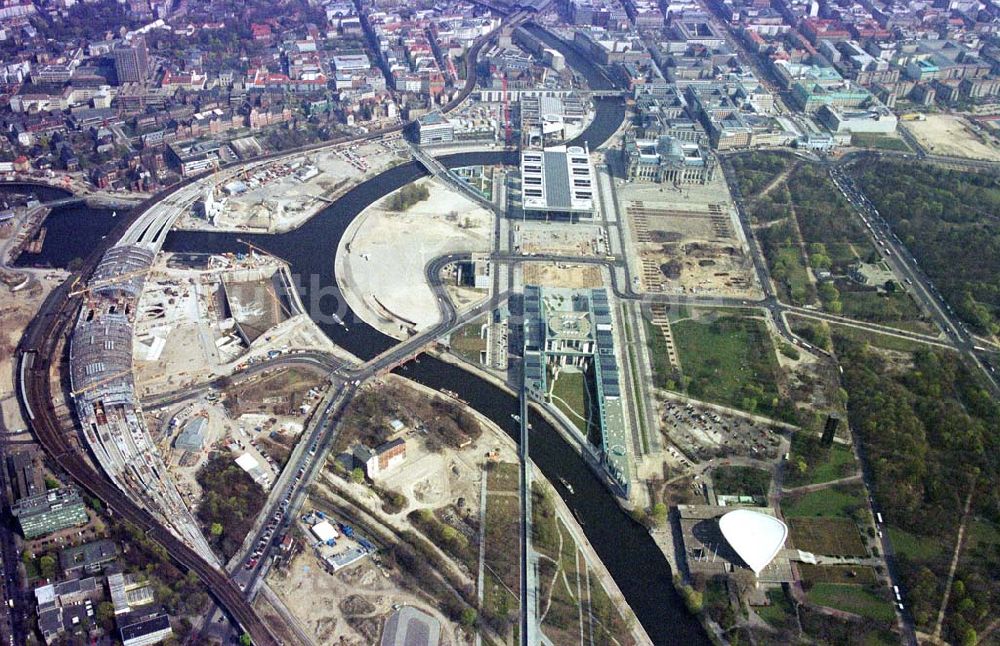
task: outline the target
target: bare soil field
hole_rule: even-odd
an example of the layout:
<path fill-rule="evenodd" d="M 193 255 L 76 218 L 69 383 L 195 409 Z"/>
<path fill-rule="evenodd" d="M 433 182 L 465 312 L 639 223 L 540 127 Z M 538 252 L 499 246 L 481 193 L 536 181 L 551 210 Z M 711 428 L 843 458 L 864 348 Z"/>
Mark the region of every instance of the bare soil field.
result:
<path fill-rule="evenodd" d="M 977 133 L 965 118 L 957 115 L 927 115 L 925 121 L 910 121 L 901 123 L 930 153 L 995 161 L 1000 161 L 1000 148 L 995 137 L 985 132 Z"/>
<path fill-rule="evenodd" d="M 524 264 L 524 283 L 552 287 L 579 288 L 590 288 L 603 286 L 600 267 L 590 265 L 577 265 L 558 263 L 529 262 Z"/>

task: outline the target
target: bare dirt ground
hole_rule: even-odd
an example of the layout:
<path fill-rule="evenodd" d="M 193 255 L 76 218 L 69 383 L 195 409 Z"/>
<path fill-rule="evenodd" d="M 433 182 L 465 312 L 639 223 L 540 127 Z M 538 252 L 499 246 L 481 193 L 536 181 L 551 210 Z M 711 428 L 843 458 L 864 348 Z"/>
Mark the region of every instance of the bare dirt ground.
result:
<path fill-rule="evenodd" d="M 452 624 L 438 609 L 431 606 L 422 599 L 404 590 L 368 559 L 334 573 L 325 572 L 308 548 L 295 556 L 286 570 L 273 572 L 267 582 L 317 643 L 365 646 L 378 643 L 386 619 L 391 613 L 393 604 L 411 605 L 437 618 L 442 627 L 442 644 L 455 643 L 447 636 L 455 631 Z"/>
<path fill-rule="evenodd" d="M 170 407 L 145 411 L 147 424 L 168 469 L 187 504 L 193 508 L 203 495 L 195 477 L 212 452 L 230 450 L 234 459 L 244 453 L 250 454 L 262 467 L 276 477 L 302 432 L 307 413 L 312 411 L 319 398 L 319 390 L 310 390 L 321 384 L 322 376 L 311 371 L 297 369 L 277 371 L 272 375 L 263 375 L 244 385 L 234 387 L 227 391 L 227 400 L 241 393 L 240 403 L 229 402 L 228 406 L 220 402 L 209 401 L 203 396 L 194 397 Z M 200 418 L 205 420 L 203 447 L 199 450 L 178 448 L 175 443 L 185 427 Z M 270 397 L 253 397 L 255 390 L 269 389 Z"/>
<path fill-rule="evenodd" d="M 194 270 L 167 266 L 169 259 L 160 257 L 146 281 L 136 316 L 134 353 L 134 367 L 138 391 L 144 396 L 229 374 L 249 361 L 263 360 L 271 350 L 312 350 L 337 351 L 331 341 L 306 314 L 296 314 L 265 330 L 247 346 L 241 339 L 230 319 L 224 319 L 219 307 L 223 269 Z M 270 266 L 271 260 L 259 261 L 262 272 L 270 275 L 278 265 Z"/>
<path fill-rule="evenodd" d="M 926 116 L 926 120 L 901 122 L 902 127 L 906 128 L 929 153 L 995 161 L 1000 161 L 1000 147 L 996 136 L 981 130 L 977 132 L 964 117 L 957 115 L 936 114 Z"/>
<path fill-rule="evenodd" d="M 397 152 L 402 146 L 398 143 L 369 142 L 325 150 L 298 157 L 293 161 L 281 159 L 243 173 L 235 180 L 228 180 L 216 189 L 216 199 L 221 205 L 212 223 L 191 210 L 179 218 L 176 228 L 194 230 L 284 232 L 298 227 L 359 183 L 403 159 Z M 241 182 L 247 189 L 241 192 L 226 189 L 234 186 L 233 181 Z"/>
<path fill-rule="evenodd" d="M 0 407 L 2 411 L 4 427 L 11 431 L 23 429 L 27 426 L 21 416 L 15 393 L 14 372 L 15 350 L 24 330 L 45 298 L 51 290 L 65 279 L 66 273 L 58 270 L 41 272 L 33 272 L 33 285 L 15 293 L 5 285 L 0 284 Z"/>
<path fill-rule="evenodd" d="M 609 252 L 603 229 L 598 226 L 578 223 L 571 225 L 560 223 L 525 221 L 514 224 L 515 246 L 513 251 L 527 254 L 550 255 L 605 255 Z"/>
<path fill-rule="evenodd" d="M 523 264 L 524 284 L 538 285 L 550 287 L 581 288 L 588 288 L 601 287 L 603 283 L 600 267 L 592 265 L 580 265 L 560 263 L 530 262 Z"/>
<path fill-rule="evenodd" d="M 619 189 L 622 211 L 627 219 L 634 247 L 639 257 L 641 286 L 648 291 L 688 294 L 710 294 L 735 297 L 756 297 L 760 291 L 754 283 L 753 269 L 724 178 L 720 171 L 709 184 L 677 187 L 669 185 L 644 182 L 630 182 Z"/>
<path fill-rule="evenodd" d="M 341 248 L 336 255 L 337 282 L 352 310 L 367 323 L 396 338 L 407 338 L 409 329 L 421 330 L 436 324 L 439 318 L 438 303 L 425 278 L 425 266 L 434 258 L 449 253 L 489 250 L 492 214 L 436 180 L 420 180 L 430 191 L 428 199 L 418 202 L 403 212 L 391 212 L 385 206 L 391 195 L 372 205 L 353 221 L 341 240 Z"/>

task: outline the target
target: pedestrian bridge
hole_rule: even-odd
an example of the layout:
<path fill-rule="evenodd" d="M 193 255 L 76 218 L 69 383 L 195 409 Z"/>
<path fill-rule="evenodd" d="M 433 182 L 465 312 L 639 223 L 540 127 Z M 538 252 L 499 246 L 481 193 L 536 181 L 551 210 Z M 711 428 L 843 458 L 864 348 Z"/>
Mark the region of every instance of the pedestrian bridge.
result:
<path fill-rule="evenodd" d="M 412 143 L 408 144 L 416 161 L 420 163 L 429 172 L 468 197 L 477 204 L 494 212 L 501 216 L 503 215 L 502 209 L 473 188 L 467 183 L 448 169 L 438 160 L 424 150 L 419 145 Z"/>

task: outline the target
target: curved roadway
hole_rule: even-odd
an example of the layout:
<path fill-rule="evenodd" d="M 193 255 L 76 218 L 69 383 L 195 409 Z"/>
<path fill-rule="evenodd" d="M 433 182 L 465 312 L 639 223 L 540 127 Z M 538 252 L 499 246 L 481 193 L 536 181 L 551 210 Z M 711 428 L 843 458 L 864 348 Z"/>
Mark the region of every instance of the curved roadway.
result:
<path fill-rule="evenodd" d="M 108 509 L 136 525 L 160 544 L 183 569 L 195 572 L 216 600 L 258 645 L 280 643 L 228 576 L 190 548 L 121 491 L 90 463 L 77 440 L 78 428 L 64 428 L 55 411 L 51 376 L 56 370 L 80 305 L 80 299 L 71 295 L 71 284 L 67 282 L 51 293 L 25 331 L 19 346 L 20 373 L 18 390 L 22 407 L 39 441 L 50 457 L 87 491 L 104 502 Z M 106 237 L 118 244 L 138 244 L 157 250 L 176 216 L 189 200 L 185 190 L 214 173 L 209 171 L 181 182 L 144 201 Z M 252 160 L 252 165 L 295 154 L 335 146 L 355 140 L 372 139 L 403 130 L 410 123 L 404 123 L 360 136 L 348 136 L 292 150 L 275 153 Z M 473 45 L 466 60 L 467 70 L 465 86 L 453 100 L 444 106 L 443 111 L 450 111 L 466 99 L 477 83 L 477 57 L 484 45 L 495 38 L 496 30 L 481 38 Z M 93 248 L 72 286 L 90 276 L 109 247 L 110 243 Z M 504 19 L 502 25 L 518 24 L 526 18 L 527 12 L 522 11 Z M 168 205 L 168 209 L 155 209 L 162 202 Z"/>

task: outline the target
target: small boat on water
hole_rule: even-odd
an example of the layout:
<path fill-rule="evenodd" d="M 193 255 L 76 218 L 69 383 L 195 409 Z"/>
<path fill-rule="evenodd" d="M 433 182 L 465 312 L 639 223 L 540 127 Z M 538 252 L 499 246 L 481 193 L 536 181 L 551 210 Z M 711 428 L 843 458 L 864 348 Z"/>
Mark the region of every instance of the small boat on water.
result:
<path fill-rule="evenodd" d="M 118 217 L 117 216 L 117 212 L 115 209 L 112 214 L 112 218 Z"/>
<path fill-rule="evenodd" d="M 441 389 L 440 392 L 445 395 L 463 404 L 467 404 L 468 403 L 457 394 L 459 393 L 446 389 Z"/>
<path fill-rule="evenodd" d="M 575 491 L 572 485 L 563 477 L 558 477 L 560 482 L 566 489 L 570 494 L 575 494 Z"/>
<path fill-rule="evenodd" d="M 511 418 L 516 422 L 520 423 L 521 419 L 520 415 L 515 413 L 516 414 L 511 414 Z"/>

